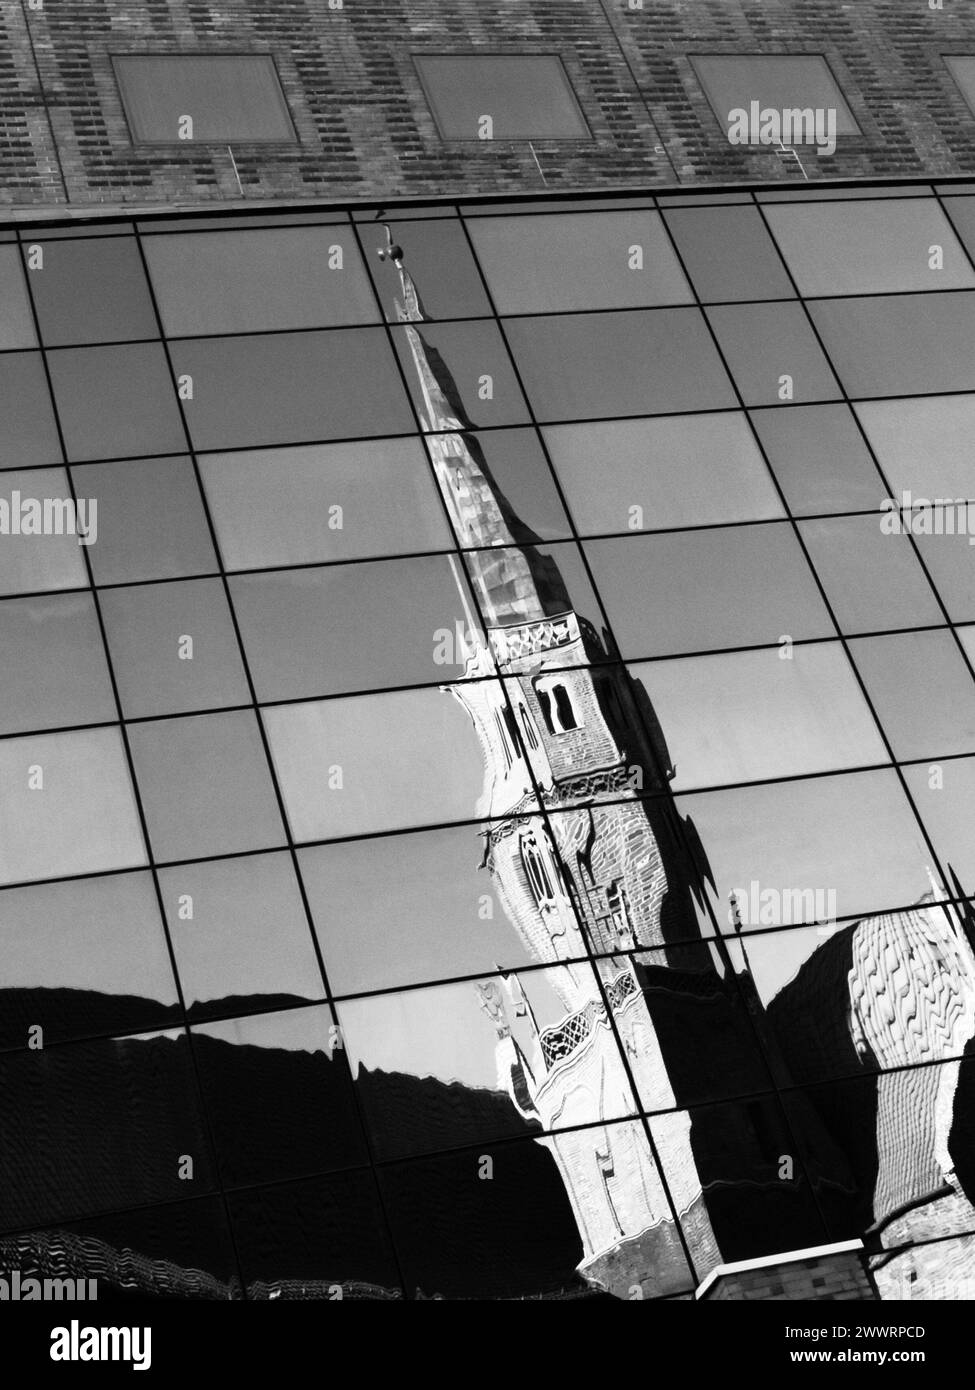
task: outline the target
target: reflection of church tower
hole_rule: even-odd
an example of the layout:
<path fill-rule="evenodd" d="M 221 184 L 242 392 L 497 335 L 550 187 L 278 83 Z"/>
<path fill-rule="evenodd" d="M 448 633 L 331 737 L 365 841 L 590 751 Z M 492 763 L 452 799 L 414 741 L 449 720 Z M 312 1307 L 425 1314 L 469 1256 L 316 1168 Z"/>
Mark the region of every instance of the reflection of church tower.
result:
<path fill-rule="evenodd" d="M 640 1123 L 610 1123 L 634 1112 L 631 1076 L 645 1111 L 674 1111 L 656 1129 L 658 1155 L 700 1276 L 721 1258 L 701 1188 L 727 1147 L 738 1148 L 735 1169 L 752 1188 L 766 1179 L 752 1166 L 747 1137 L 693 1126 L 681 1107 L 702 1095 L 696 1068 L 712 1051 L 714 1026 L 742 1027 L 734 1013 L 737 985 L 711 959 L 700 940 L 691 897 L 702 890 L 702 871 L 690 862 L 671 802 L 664 795 L 670 762 L 645 695 L 618 663 L 609 662 L 599 635 L 573 608 L 561 574 L 496 486 L 448 368 L 418 327 L 426 318 L 415 287 L 391 238 L 386 255 L 399 271 L 403 299 L 398 309 L 422 396 L 421 416 L 436 477 L 461 546 L 480 614 L 471 614 L 466 682 L 447 688 L 465 707 L 477 732 L 484 756 L 484 786 L 476 815 L 490 820 L 485 857 L 500 902 L 535 960 L 558 968 L 546 973 L 566 1012 L 557 1025 L 539 1031 L 525 990 L 532 976 L 480 986 L 481 1002 L 496 1028 L 499 1077 L 522 1114 L 541 1123 L 565 1184 L 585 1251 L 580 1271 L 618 1291 L 640 1282 L 648 1294 L 675 1287 L 671 1270 L 681 1258 L 676 1223 Z M 648 965 L 620 953 L 638 947 L 659 948 Z M 537 788 L 549 816 L 535 811 Z M 752 1076 L 742 1090 L 761 1089 Z"/>

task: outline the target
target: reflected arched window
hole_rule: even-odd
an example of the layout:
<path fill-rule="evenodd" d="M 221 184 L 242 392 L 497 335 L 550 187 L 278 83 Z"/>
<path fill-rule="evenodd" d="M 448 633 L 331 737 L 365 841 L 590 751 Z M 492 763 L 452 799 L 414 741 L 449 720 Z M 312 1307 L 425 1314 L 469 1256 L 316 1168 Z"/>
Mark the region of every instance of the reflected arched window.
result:
<path fill-rule="evenodd" d="M 559 734 L 571 731 L 582 726 L 582 721 L 568 686 L 564 682 L 552 677 L 547 677 L 536 682 L 536 693 L 549 734 Z"/>

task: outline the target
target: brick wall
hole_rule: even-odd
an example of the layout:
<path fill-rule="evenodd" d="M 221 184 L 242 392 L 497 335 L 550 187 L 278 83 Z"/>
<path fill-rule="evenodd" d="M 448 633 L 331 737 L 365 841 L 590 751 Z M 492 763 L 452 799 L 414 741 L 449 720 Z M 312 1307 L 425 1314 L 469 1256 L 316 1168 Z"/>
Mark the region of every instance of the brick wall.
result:
<path fill-rule="evenodd" d="M 702 1296 L 703 1300 L 720 1301 L 841 1301 L 845 1300 L 876 1301 L 877 1296 L 863 1267 L 861 1254 L 857 1250 L 824 1255 L 782 1264 L 770 1264 L 758 1269 L 740 1270 L 721 1273 Z"/>
<path fill-rule="evenodd" d="M 202 203 L 247 199 L 439 195 L 795 178 L 798 170 L 771 152 L 729 145 L 695 77 L 687 55 L 697 52 L 821 52 L 828 58 L 863 133 L 843 140 L 833 159 L 803 154 L 810 178 L 965 173 L 975 171 L 975 121 L 941 60 L 944 53 L 975 53 L 975 8 L 952 0 L 933 12 L 925 0 L 720 0 L 644 0 L 644 9 L 630 10 L 630 0 L 347 0 L 338 11 L 316 0 L 9 0 L 0 19 L 0 199 L 12 205 Z M 235 147 L 240 188 L 227 150 L 200 146 L 171 151 L 132 146 L 109 57 L 115 52 L 229 51 L 273 53 L 301 140 L 295 147 Z M 417 52 L 466 52 L 476 49 L 561 53 L 593 132 L 591 142 L 537 142 L 538 167 L 526 144 L 442 142 L 437 133 L 410 56 Z"/>

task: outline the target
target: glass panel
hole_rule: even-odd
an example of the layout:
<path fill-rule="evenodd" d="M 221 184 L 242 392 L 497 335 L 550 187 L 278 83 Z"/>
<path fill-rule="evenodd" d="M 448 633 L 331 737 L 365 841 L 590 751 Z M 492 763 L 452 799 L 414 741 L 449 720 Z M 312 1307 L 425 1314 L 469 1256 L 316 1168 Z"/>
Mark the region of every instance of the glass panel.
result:
<path fill-rule="evenodd" d="M 961 518 L 956 507 L 927 507 L 911 514 L 911 523 L 921 560 L 931 576 L 952 621 L 970 621 L 975 619 L 975 568 L 972 564 L 971 535 L 965 532 L 959 522 L 967 524 L 967 510 L 963 510 Z"/>
<path fill-rule="evenodd" d="M 465 54 L 450 56 L 413 56 L 442 138 L 447 139 L 588 139 L 592 138 L 559 57 L 555 55 L 493 54 Z M 483 117 L 491 117 L 491 135 L 485 138 Z"/>
<path fill-rule="evenodd" d="M 71 492 L 64 469 L 40 469 L 32 471 L 7 471 L 0 494 L 0 593 L 26 593 L 88 586 L 87 573 L 79 540 L 82 529 L 97 526 L 97 507 L 92 508 L 87 500 L 84 509 L 73 509 Z M 35 534 L 36 518 L 43 520 L 45 504 L 52 527 L 62 518 L 62 534 L 57 534 L 56 529 Z M 98 535 L 93 528 L 88 534 Z"/>
<path fill-rule="evenodd" d="M 800 531 L 842 632 L 850 633 L 941 624 L 944 620 L 940 606 L 906 536 L 882 534 L 877 515 L 810 520 L 800 523 Z"/>
<path fill-rule="evenodd" d="M 968 105 L 975 111 L 975 58 L 969 56 L 945 55 L 944 60 L 954 80 L 958 85 Z"/>
<path fill-rule="evenodd" d="M 844 405 L 817 405 L 750 411 L 750 418 L 788 504 L 795 515 L 876 509 L 886 491 L 851 411 Z"/>
<path fill-rule="evenodd" d="M 32 348 L 36 346 L 37 340 L 18 249 L 14 246 L 2 245 L 0 249 L 0 349 Z"/>
<path fill-rule="evenodd" d="M 460 679 L 465 676 L 467 615 L 458 585 L 464 582 L 450 557 L 438 556 L 243 576 L 231 580 L 231 592 L 258 700 L 273 701 Z"/>
<path fill-rule="evenodd" d="M 975 758 L 959 758 L 944 762 L 905 767 L 903 772 L 910 794 L 914 799 L 923 822 L 933 842 L 935 851 L 948 874 L 956 873 L 969 890 L 975 879 L 975 852 L 971 830 L 975 817 Z"/>
<path fill-rule="evenodd" d="M 269 1180 L 274 1181 L 364 1163 L 367 1157 L 354 1103 L 349 1071 L 328 1006 L 296 1009 L 193 1026 L 193 1045 L 223 1181 L 234 1186 Z"/>
<path fill-rule="evenodd" d="M 352 229 L 332 226 L 205 232 L 148 236 L 143 242 L 165 332 L 171 337 L 204 334 L 257 332 L 377 321 L 378 313 Z"/>
<path fill-rule="evenodd" d="M 506 333 L 537 417 L 541 420 L 580 419 L 735 406 L 734 394 L 698 309 L 676 308 L 515 319 L 507 321 Z"/>
<path fill-rule="evenodd" d="M 585 648 L 577 647 L 575 656 L 567 658 L 571 662 L 597 661 L 614 651 L 606 633 L 603 611 L 590 581 L 578 545 L 568 543 L 554 546 L 514 548 L 493 547 L 467 553 L 464 558 L 482 619 L 492 628 L 519 627 L 528 622 L 542 622 L 547 617 L 564 615 L 572 608 L 584 625 L 588 623 L 595 632 Z M 495 634 L 490 640 L 503 640 L 503 634 Z"/>
<path fill-rule="evenodd" d="M 916 901 L 931 888 L 927 870 L 930 858 L 912 810 L 891 770 L 781 782 L 680 797 L 677 810 L 690 821 L 692 835 L 697 838 L 715 890 L 714 913 L 722 930 L 728 930 L 734 921 L 745 932 L 833 919 L 879 909 L 902 907 Z"/>
<path fill-rule="evenodd" d="M 811 303 L 809 310 L 848 394 L 852 397 L 888 396 L 975 390 L 975 318 L 972 291 L 942 293 L 906 294 L 887 297 L 838 299 Z"/>
<path fill-rule="evenodd" d="M 487 846 L 483 827 L 466 826 L 299 849 L 300 867 L 332 989 L 339 995 L 449 978 L 533 963 L 480 861 Z M 391 917 L 388 904 L 395 899 L 398 911 Z"/>
<path fill-rule="evenodd" d="M 623 658 L 636 659 L 716 648 L 779 643 L 785 633 L 795 640 L 832 636 L 835 631 L 789 523 L 777 525 L 745 526 L 588 542 L 584 547 Z"/>
<path fill-rule="evenodd" d="M 799 108 L 835 112 L 837 134 L 857 134 L 859 129 L 825 59 L 819 55 L 729 55 L 693 57 L 690 61 L 714 111 L 724 127 L 732 109 L 749 109 L 754 101 L 761 108 L 771 108 L 777 111 Z"/>
<path fill-rule="evenodd" d="M 136 806 L 118 729 L 102 729 L 0 740 L 0 882 L 10 883 L 137 866 L 147 863 Z"/>
<path fill-rule="evenodd" d="M 28 273 L 42 338 L 47 346 L 158 338 L 158 327 L 135 237 L 90 238 L 86 239 L 66 239 L 43 243 L 43 262 L 35 269 L 27 257 Z"/>
<path fill-rule="evenodd" d="M 224 338 L 218 341 L 177 339 L 172 345 L 173 368 L 177 376 L 190 375 L 194 383 L 194 398 L 185 402 L 186 418 L 196 449 L 219 449 L 410 432 L 413 425 L 384 329 L 351 329 Z M 363 383 L 369 382 L 367 407 L 363 402 Z"/>
<path fill-rule="evenodd" d="M 228 1198 L 236 1248 L 239 1254 L 249 1299 L 337 1299 L 336 1286 L 340 1286 L 344 1295 L 380 1299 L 404 1297 L 391 1249 L 372 1171 L 353 1171 L 230 1194 Z"/>
<path fill-rule="evenodd" d="M 159 872 L 160 887 L 186 1006 L 194 1016 L 212 1016 L 260 1007 L 270 1008 L 323 997 L 323 987 L 291 858 L 283 852 L 179 865 Z"/>
<path fill-rule="evenodd" d="M 101 594 L 100 601 L 111 656 L 125 718 L 135 718 L 250 702 L 249 690 L 221 580 L 214 579 L 112 589 Z"/>
<path fill-rule="evenodd" d="M 949 221 L 956 231 L 970 256 L 975 255 L 975 197 L 962 197 L 952 196 L 947 198 L 942 206 Z M 942 187 L 939 191 L 945 193 L 955 193 L 956 189 Z M 970 184 L 966 191 L 973 192 Z"/>
<path fill-rule="evenodd" d="M 404 329 L 392 330 L 405 377 L 424 430 L 450 429 L 457 421 L 465 429 L 524 423 L 530 418 L 516 377 L 496 324 L 475 321 L 462 323 L 422 324 L 408 335 Z M 431 374 L 440 389 L 430 398 Z"/>
<path fill-rule="evenodd" d="M 463 699 L 467 688 L 485 718 L 504 705 L 500 684 L 487 680 L 473 685 L 399 692 L 272 707 L 262 712 L 294 839 L 298 841 L 337 838 L 388 829 L 468 820 L 473 816 L 500 812 L 502 803 L 534 803 L 526 764 L 518 758 L 507 775 L 493 775 L 481 793 L 485 778 L 483 756 Z"/>
<path fill-rule="evenodd" d="M 542 433 L 581 535 L 646 530 L 782 516 L 783 509 L 743 412 L 722 413 L 549 427 Z"/>
<path fill-rule="evenodd" d="M 479 432 L 464 432 L 461 446 L 481 470 L 507 508 L 508 516 L 506 539 L 542 540 L 563 539 L 571 536 L 571 529 L 536 430 L 511 428 Z M 490 531 L 483 517 L 466 528 L 455 523 L 456 539 L 461 548 L 493 542 L 496 532 Z M 434 436 L 425 440 L 435 469 L 441 454 L 441 441 Z M 448 436 L 447 442 L 452 452 L 455 441 Z"/>
<path fill-rule="evenodd" d="M 485 316 L 491 314 L 491 307 L 463 228 L 456 219 L 435 219 L 433 209 L 425 209 L 423 220 L 390 219 L 393 209 L 386 209 L 383 222 L 359 222 L 357 229 L 371 274 L 387 320 L 392 323 L 399 321 L 398 307 L 402 302 L 403 288 L 393 263 L 384 255 L 389 248 L 386 220 L 392 220 L 395 230 L 392 238 L 419 289 L 424 312 L 434 320 Z"/>
<path fill-rule="evenodd" d="M 679 205 L 663 215 L 688 273 L 702 302 L 777 299 L 794 297 L 795 291 L 758 210 L 748 206 L 722 206 L 694 208 Z"/>
<path fill-rule="evenodd" d="M 134 768 L 142 797 L 151 844 L 157 861 L 176 860 L 199 855 L 216 855 L 281 845 L 284 835 L 254 713 L 244 711 L 133 724 L 128 731 Z"/>
<path fill-rule="evenodd" d="M 112 56 L 132 139 L 137 143 L 164 144 L 207 142 L 223 144 L 275 141 L 296 142 L 296 137 L 272 57 L 266 55 L 195 54 Z"/>
<path fill-rule="evenodd" d="M 71 471 L 78 497 L 97 500 L 98 540 L 87 549 L 96 584 L 115 584 L 211 572 L 218 567 L 192 463 L 186 456 L 73 467 Z"/>
<path fill-rule="evenodd" d="M 151 343 L 119 346 L 58 349 L 47 354 L 51 379 L 68 456 L 71 461 L 175 452 L 186 446 L 176 395 L 162 346 Z"/>
<path fill-rule="evenodd" d="M 882 200 L 770 206 L 766 211 L 768 222 L 802 295 L 878 294 L 909 291 L 942 290 L 975 285 L 975 275 L 943 212 L 933 199 Z M 935 245 L 943 252 L 940 268 L 932 268 L 931 261 Z"/>
<path fill-rule="evenodd" d="M 7 733 L 111 721 L 118 717 L 93 601 L 89 593 L 21 599 L 0 603 L 0 646 L 9 656 L 0 666 L 0 732 Z"/>
<path fill-rule="evenodd" d="M 910 507 L 913 501 L 975 498 L 975 485 L 971 463 L 971 442 L 975 428 L 975 394 L 862 403 L 855 408 L 880 465 L 892 489 L 897 505 Z"/>
<path fill-rule="evenodd" d="M 693 297 L 658 213 L 647 211 L 470 218 L 470 234 L 499 314 L 552 313 L 571 310 L 608 309 L 691 302 Z"/>
<path fill-rule="evenodd" d="M 841 392 L 800 305 L 796 303 L 715 306 L 706 311 L 728 365 L 734 376 L 746 405 L 766 405 L 793 401 L 800 403 L 838 398 Z"/>
<path fill-rule="evenodd" d="M 5 1181 L 0 1186 L 0 1228 L 14 1229 L 98 1210 L 105 1206 L 107 1180 L 112 1201 L 122 1207 L 179 1199 L 186 1195 L 177 1155 L 193 1157 L 195 1191 L 202 1195 L 213 1188 L 210 1164 L 185 1034 L 176 1031 L 139 1038 L 118 1038 L 0 1055 L 0 1087 L 10 1114 L 17 1117 L 16 1142 L 5 1144 Z"/>
<path fill-rule="evenodd" d="M 677 771 L 672 785 L 675 791 L 686 788 L 886 763 L 883 746 L 840 644 L 835 642 L 795 648 L 787 661 L 774 649 L 639 664 L 631 672 L 646 687 L 669 746 Z"/>
<path fill-rule="evenodd" d="M 147 873 L 121 874 L 4 890 L 0 897 L 0 988 L 4 1002 L 0 1028 L 0 1048 L 25 1048 L 33 1036 L 29 1030 L 40 1025 L 44 1044 L 124 1030 L 147 1029 L 173 1022 L 178 1010 L 178 998 L 151 878 Z"/>
<path fill-rule="evenodd" d="M 49 464 L 61 461 L 62 455 L 41 356 L 37 353 L 5 353 L 0 356 L 0 398 L 5 403 L 0 418 L 0 467 L 7 469 Z"/>
<path fill-rule="evenodd" d="M 200 460 L 201 472 L 225 565 L 232 570 L 361 558 L 377 555 L 451 549 L 451 536 L 423 448 L 414 438 L 213 455 Z"/>
<path fill-rule="evenodd" d="M 851 641 L 850 651 L 897 758 L 906 759 L 975 752 L 975 682 L 949 633 L 929 631 Z"/>

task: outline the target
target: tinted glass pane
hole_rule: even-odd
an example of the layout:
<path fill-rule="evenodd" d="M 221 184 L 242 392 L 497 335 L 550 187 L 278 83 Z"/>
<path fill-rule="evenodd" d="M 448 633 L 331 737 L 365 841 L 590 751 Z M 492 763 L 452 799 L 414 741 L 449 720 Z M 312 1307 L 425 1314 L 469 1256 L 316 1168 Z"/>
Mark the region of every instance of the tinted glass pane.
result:
<path fill-rule="evenodd" d="M 439 690 L 418 690 L 268 708 L 262 713 L 294 838 L 299 841 L 336 838 L 379 830 L 467 820 L 481 812 L 483 759 L 469 716 L 458 700 Z M 511 795 L 514 800 L 531 794 L 527 770 L 519 765 L 493 797 Z M 499 708 L 502 696 L 494 681 L 476 687 Z"/>
<path fill-rule="evenodd" d="M 838 398 L 841 392 L 799 304 L 765 304 L 709 308 L 707 313 L 729 367 L 735 378 L 746 405 L 766 405 L 784 401 L 805 402 Z"/>
<path fill-rule="evenodd" d="M 218 341 L 180 340 L 172 346 L 174 372 L 193 376 L 194 396 L 185 403 L 187 421 L 195 448 L 216 449 L 409 432 L 413 423 L 384 331 L 354 328 L 336 331 L 225 338 Z M 367 409 L 363 406 L 362 389 L 369 382 Z"/>
<path fill-rule="evenodd" d="M 208 232 L 147 236 L 143 243 L 165 331 L 170 336 L 261 331 L 377 321 L 378 311 L 351 229 L 332 226 Z"/>
<path fill-rule="evenodd" d="M 118 730 L 102 729 L 0 740 L 0 879 L 4 883 L 88 873 L 144 864 L 146 860 L 133 792 Z"/>
<path fill-rule="evenodd" d="M 474 317 L 491 314 L 490 304 L 463 228 L 458 220 L 446 218 L 435 220 L 429 208 L 424 220 L 394 220 L 393 243 L 403 251 L 402 258 L 419 290 L 424 312 L 433 319 Z M 398 308 L 403 296 L 402 284 L 393 264 L 387 259 L 379 260 L 379 253 L 389 249 L 386 221 L 379 223 L 360 223 L 357 230 L 388 322 L 398 322 Z"/>
<path fill-rule="evenodd" d="M 969 105 L 975 111 L 975 58 L 966 56 L 952 56 L 945 56 L 944 60 L 951 74 Z"/>
<path fill-rule="evenodd" d="M 249 690 L 237 645 L 234 628 L 221 581 L 214 579 L 108 590 L 99 597 L 107 638 L 125 718 L 134 718 L 245 703 L 249 702 Z"/>
<path fill-rule="evenodd" d="M 640 211 L 469 219 L 470 233 L 499 314 L 560 312 L 565 310 L 606 309 L 690 302 L 692 295 L 658 214 Z"/>
<path fill-rule="evenodd" d="M 28 273 L 42 337 L 47 346 L 146 339 L 158 336 L 158 329 L 136 240 L 131 237 L 54 240 L 43 244 L 43 262 L 35 269 L 28 254 Z"/>
<path fill-rule="evenodd" d="M 796 293 L 757 209 L 745 206 L 722 206 L 707 208 L 673 208 L 663 215 L 698 295 L 703 302 L 774 299 L 791 297 Z"/>
<path fill-rule="evenodd" d="M 217 563 L 191 460 L 182 456 L 75 467 L 71 471 L 78 498 L 94 498 L 98 504 L 98 540 L 88 550 L 96 584 L 111 584 L 180 576 L 216 570 Z"/>
<path fill-rule="evenodd" d="M 0 645 L 12 657 L 0 666 L 0 731 L 7 733 L 115 720 L 116 708 L 93 601 L 89 593 L 9 600 L 0 604 Z"/>
<path fill-rule="evenodd" d="M 944 621 L 940 606 L 906 535 L 883 535 L 876 514 L 801 522 L 800 532 L 842 631 L 849 633 L 938 624 Z"/>
<path fill-rule="evenodd" d="M 918 397 L 895 401 L 865 402 L 855 408 L 899 506 L 911 506 L 911 500 L 975 498 L 975 485 L 971 465 L 971 441 L 975 427 L 975 394 L 929 399 Z M 906 492 L 913 496 L 905 499 L 902 494 Z"/>
<path fill-rule="evenodd" d="M 112 58 L 132 136 L 136 143 L 219 142 L 294 141 L 296 137 L 272 58 L 262 55 L 141 55 Z M 187 136 L 186 116 L 192 119 L 191 135 Z"/>
<path fill-rule="evenodd" d="M 958 526 L 959 516 L 956 508 L 925 508 L 911 514 L 911 523 L 920 557 L 932 578 L 951 619 L 955 621 L 975 621 L 975 569 L 972 564 L 972 552 L 969 546 L 971 537 Z M 951 534 L 952 524 L 958 533 Z"/>
<path fill-rule="evenodd" d="M 480 868 L 481 832 L 474 825 L 300 849 L 299 862 L 333 992 L 344 994 L 449 978 L 531 963 L 530 958 L 498 898 L 495 884 Z M 397 913 L 391 918 L 388 905 L 395 895 Z"/>
<path fill-rule="evenodd" d="M 719 120 L 724 125 L 731 109 L 749 109 L 752 102 L 779 111 L 796 108 L 828 111 L 834 109 L 837 134 L 858 133 L 858 127 L 824 58 L 818 55 L 800 56 L 768 55 L 724 55 L 692 58 L 693 67 Z"/>
<path fill-rule="evenodd" d="M 186 1005 L 199 1015 L 217 1015 L 260 1006 L 269 1007 L 323 997 L 324 990 L 290 855 L 278 852 L 183 865 L 160 871 L 160 887 Z"/>
<path fill-rule="evenodd" d="M 439 556 L 243 576 L 231 580 L 231 591 L 258 699 L 272 701 L 458 679 L 465 675 L 466 647 L 456 637 L 468 622 L 450 559 Z"/>
<path fill-rule="evenodd" d="M 941 863 L 959 875 L 963 885 L 975 881 L 975 847 L 972 840 L 971 827 L 975 818 L 975 759 L 965 757 L 940 763 L 909 766 L 904 769 L 904 777 Z"/>
<path fill-rule="evenodd" d="M 20 255 L 16 246 L 0 246 L 0 349 L 30 348 L 36 345 L 37 339 L 20 261 Z"/>
<path fill-rule="evenodd" d="M 598 313 L 509 320 L 505 331 L 538 418 L 545 421 L 726 407 L 736 405 L 735 396 L 698 310 L 677 308 L 619 313 Z"/>
<path fill-rule="evenodd" d="M 43 520 L 45 502 L 50 506 L 49 515 L 70 517 L 69 505 L 72 496 L 64 469 L 40 469 L 28 472 L 12 470 L 4 474 L 0 497 L 7 510 L 9 533 L 2 536 L 0 547 L 0 592 L 12 594 L 87 586 L 87 574 L 78 534 L 65 529 L 62 534 L 24 534 L 24 523 L 27 518 L 31 526 L 38 511 Z M 85 522 L 98 512 L 86 507 L 84 514 Z M 88 547 L 89 555 L 97 547 L 93 545 Z"/>
<path fill-rule="evenodd" d="M 282 844 L 284 836 L 254 713 L 233 712 L 131 725 L 128 730 L 133 762 L 140 789 L 154 855 L 161 861 L 237 852 Z"/>
<path fill-rule="evenodd" d="M 967 391 L 975 390 L 975 318 L 971 291 L 950 293 L 909 294 L 886 297 L 821 301 L 811 304 L 810 311 L 843 384 L 852 398 L 934 392 Z"/>
<path fill-rule="evenodd" d="M 840 645 L 828 643 L 794 649 L 791 660 L 782 660 L 777 649 L 640 664 L 632 670 L 648 691 L 677 768 L 674 789 L 885 763 L 884 749 Z"/>
<path fill-rule="evenodd" d="M 723 413 L 547 427 L 543 434 L 580 535 L 655 529 L 781 516 L 783 507 L 743 414 Z"/>
<path fill-rule="evenodd" d="M 851 411 L 844 405 L 816 405 L 751 411 L 750 417 L 788 504 L 795 515 L 877 509 L 885 489 Z"/>
<path fill-rule="evenodd" d="M 0 355 L 0 395 L 5 403 L 0 419 L 0 464 L 4 469 L 26 467 L 61 462 L 62 455 L 41 356 L 36 353 L 9 353 Z"/>
<path fill-rule="evenodd" d="M 424 429 L 449 429 L 453 421 L 444 417 L 444 408 L 436 398 L 432 403 L 427 396 L 429 364 L 443 390 L 449 412 L 465 428 L 524 423 L 530 417 L 501 336 L 495 324 L 483 322 L 421 325 L 420 331 L 409 334 L 398 328 L 393 334 L 409 388 Z"/>
<path fill-rule="evenodd" d="M 975 283 L 975 274 L 938 203 L 928 199 L 886 200 L 871 202 L 827 202 L 798 206 L 776 205 L 768 208 L 765 214 L 802 295 L 868 294 L 967 287 Z M 940 270 L 931 267 L 932 247 L 939 246 L 944 254 Z"/>
<path fill-rule="evenodd" d="M 536 430 L 511 428 L 465 433 L 462 443 L 464 448 L 487 478 L 492 480 L 495 493 L 503 497 L 515 519 L 508 527 L 507 539 L 527 538 L 527 532 L 543 540 L 567 538 L 572 532 Z M 483 517 L 480 525 L 472 517 L 466 527 L 454 520 L 456 540 L 461 547 L 489 544 L 495 539 Z M 435 467 L 440 456 L 441 443 L 437 438 L 429 438 L 427 447 Z"/>
<path fill-rule="evenodd" d="M 623 658 L 632 659 L 714 648 L 778 643 L 785 633 L 795 640 L 831 636 L 835 632 L 789 524 L 733 527 L 586 543 L 585 549 Z"/>
<path fill-rule="evenodd" d="M 934 757 L 975 751 L 975 682 L 949 633 L 936 631 L 854 640 L 850 645 L 851 653 L 897 758 Z"/>
<path fill-rule="evenodd" d="M 74 1037 L 95 1036 L 124 1029 L 148 1029 L 172 1021 L 179 1003 L 150 875 L 122 874 L 5 890 L 0 898 L 0 989 L 4 1004 L 0 1026 L 0 1047 L 27 1047 L 32 1026 L 41 1025 L 45 1043 Z"/>
<path fill-rule="evenodd" d="M 415 56 L 415 60 L 442 137 L 446 139 L 480 139 L 484 115 L 492 118 L 494 139 L 587 139 L 591 136 L 559 57 L 552 55 L 506 55 Z"/>
<path fill-rule="evenodd" d="M 225 566 L 233 569 L 351 559 L 377 555 L 450 549 L 452 541 L 428 462 L 418 441 L 401 439 L 216 455 L 201 459 L 201 470 Z"/>
<path fill-rule="evenodd" d="M 151 344 L 134 344 L 126 346 L 59 349 L 47 355 L 52 383 L 69 460 L 79 460 L 175 452 L 186 446 L 176 395 L 162 346 Z"/>

